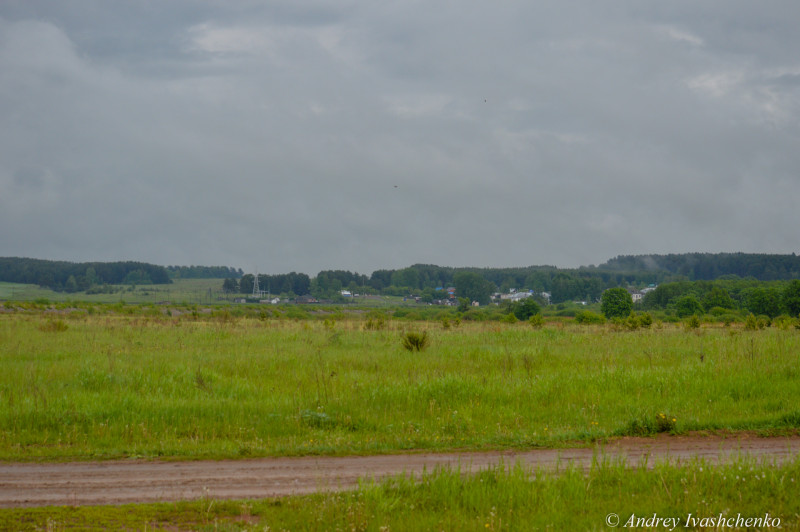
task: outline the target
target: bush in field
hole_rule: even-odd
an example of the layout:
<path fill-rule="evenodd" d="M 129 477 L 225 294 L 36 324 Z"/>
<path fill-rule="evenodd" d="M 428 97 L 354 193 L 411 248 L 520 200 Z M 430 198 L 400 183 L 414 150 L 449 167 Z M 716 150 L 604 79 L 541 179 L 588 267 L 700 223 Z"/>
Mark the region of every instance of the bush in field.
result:
<path fill-rule="evenodd" d="M 505 323 L 509 323 L 514 324 L 512 323 L 517 323 L 518 321 L 517 317 L 512 313 L 507 314 L 502 317 L 501 321 Z"/>
<path fill-rule="evenodd" d="M 684 326 L 688 329 L 695 329 L 699 328 L 701 323 L 700 320 L 699 316 L 695 314 L 692 314 L 686 321 Z"/>
<path fill-rule="evenodd" d="M 631 296 L 625 288 L 618 287 L 609 289 L 604 292 L 601 297 L 601 311 L 606 318 L 627 318 L 630 314 L 632 310 L 633 304 Z"/>
<path fill-rule="evenodd" d="M 41 331 L 50 332 L 62 332 L 68 330 L 68 325 L 64 321 L 59 319 L 60 320 L 49 321 L 39 327 Z"/>
<path fill-rule="evenodd" d="M 606 322 L 606 318 L 602 315 L 588 310 L 584 310 L 577 313 L 575 317 L 575 321 L 582 324 L 603 324 Z"/>
<path fill-rule="evenodd" d="M 527 297 L 521 301 L 513 302 L 510 306 L 510 311 L 518 320 L 523 321 L 527 320 L 532 316 L 537 314 L 541 311 L 540 307 L 533 297 Z"/>
<path fill-rule="evenodd" d="M 789 316 L 784 314 L 779 316 L 775 318 L 772 322 L 775 326 L 781 330 L 787 330 L 794 325 L 796 320 Z"/>
<path fill-rule="evenodd" d="M 418 352 L 423 350 L 428 346 L 429 338 L 426 330 L 421 333 L 410 331 L 405 333 L 401 336 L 402 344 L 405 349 L 411 352 L 416 351 Z"/>
<path fill-rule="evenodd" d="M 637 317 L 638 320 L 641 327 L 646 328 L 650 328 L 653 323 L 653 319 L 651 313 L 645 312 Z"/>
<path fill-rule="evenodd" d="M 544 325 L 544 321 L 543 317 L 541 313 L 537 313 L 529 318 L 528 322 L 531 326 L 535 328 L 539 328 L 543 326 Z"/>

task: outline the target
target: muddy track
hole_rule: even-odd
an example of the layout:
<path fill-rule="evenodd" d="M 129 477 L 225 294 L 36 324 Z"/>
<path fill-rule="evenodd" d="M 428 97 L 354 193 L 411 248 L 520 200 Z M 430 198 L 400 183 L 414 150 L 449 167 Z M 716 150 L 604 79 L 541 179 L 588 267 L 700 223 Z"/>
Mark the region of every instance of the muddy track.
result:
<path fill-rule="evenodd" d="M 715 463 L 741 455 L 748 455 L 779 463 L 800 455 L 800 437 L 763 438 L 745 434 L 728 437 L 691 437 L 625 438 L 591 448 L 549 449 L 498 452 L 430 454 L 411 454 L 347 457 L 316 457 L 180 462 L 134 460 L 122 461 L 55 463 L 0 463 L 0 507 L 115 504 L 187 500 L 203 498 L 228 499 L 263 498 L 353 488 L 361 478 L 379 478 L 404 473 L 430 471 L 438 467 L 460 467 L 462 471 L 476 471 L 501 462 L 512 464 L 518 461 L 536 467 L 551 469 L 571 463 L 587 469 L 597 455 L 613 460 L 622 458 L 633 467 L 646 458 L 648 464 L 666 460 L 678 462 L 699 458 Z"/>

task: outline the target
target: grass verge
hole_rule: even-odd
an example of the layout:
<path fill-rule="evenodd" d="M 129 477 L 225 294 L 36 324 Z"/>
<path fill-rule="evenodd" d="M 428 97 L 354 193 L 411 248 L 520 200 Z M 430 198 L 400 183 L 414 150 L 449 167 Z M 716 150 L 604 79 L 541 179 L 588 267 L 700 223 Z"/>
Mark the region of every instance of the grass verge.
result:
<path fill-rule="evenodd" d="M 595 463 L 588 472 L 564 466 L 561 471 L 536 471 L 517 465 L 508 468 L 501 465 L 467 477 L 454 469 L 440 469 L 414 479 L 400 476 L 378 483 L 364 482 L 356 491 L 262 500 L 236 501 L 202 500 L 182 503 L 89 507 L 61 507 L 0 510 L 0 530 L 136 529 L 141 530 L 524 530 L 608 530 L 607 518 L 621 528 L 642 518 L 640 528 L 665 528 L 644 524 L 648 518 L 677 519 L 676 530 L 719 527 L 719 518 L 725 519 L 728 529 L 800 529 L 800 498 L 796 497 L 800 473 L 800 459 L 776 466 L 743 457 L 722 465 L 710 465 L 699 460 L 681 464 L 660 463 L 649 469 L 645 463 L 629 468 L 623 463 Z M 761 519 L 760 527 L 757 520 L 745 527 L 746 519 Z M 737 517 L 742 525 L 735 526 Z"/>

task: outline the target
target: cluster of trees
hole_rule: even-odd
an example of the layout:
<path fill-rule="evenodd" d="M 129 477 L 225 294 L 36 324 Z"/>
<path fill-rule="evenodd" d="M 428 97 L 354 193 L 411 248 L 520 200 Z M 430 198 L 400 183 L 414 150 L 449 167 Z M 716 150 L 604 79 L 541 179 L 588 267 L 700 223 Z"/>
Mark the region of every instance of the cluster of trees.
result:
<path fill-rule="evenodd" d="M 274 294 L 303 295 L 308 294 L 310 289 L 311 281 L 308 275 L 301 273 L 292 272 L 288 274 L 266 275 L 260 273 L 258 277 L 259 289 Z M 252 294 L 254 287 L 256 277 L 252 274 L 245 274 L 238 281 L 232 277 L 227 278 L 223 283 L 223 290 L 228 293 L 235 293 Z"/>
<path fill-rule="evenodd" d="M 680 317 L 704 313 L 723 313 L 727 311 L 742 310 L 758 315 L 764 315 L 773 318 L 782 314 L 797 316 L 800 311 L 800 280 L 764 282 L 752 280 L 732 279 L 727 278 L 714 281 L 687 281 L 662 284 L 644 296 L 642 303 L 643 309 L 671 309 Z"/>
<path fill-rule="evenodd" d="M 274 293 L 289 292 L 299 295 L 307 293 L 319 298 L 335 299 L 343 289 L 355 292 L 404 296 L 412 293 L 421 297 L 423 301 L 431 301 L 442 296 L 438 289 L 454 286 L 458 296 L 485 303 L 493 292 L 507 293 L 511 288 L 530 289 L 536 293 L 547 292 L 553 304 L 575 300 L 598 301 L 606 289 L 623 286 L 662 285 L 711 278 L 739 280 L 745 275 L 749 281 L 800 278 L 800 258 L 793 255 L 743 254 L 696 254 L 620 256 L 601 265 L 569 269 L 560 269 L 553 266 L 535 266 L 516 268 L 457 268 L 418 264 L 395 270 L 383 269 L 375 271 L 369 276 L 342 270 L 325 270 L 310 280 L 308 291 L 276 289 Z M 253 287 L 246 282 L 239 292 L 248 293 Z M 752 306 L 758 297 L 769 299 L 771 293 L 754 295 Z M 231 281 L 226 281 L 229 288 L 233 286 Z"/>
<path fill-rule="evenodd" d="M 33 284 L 59 291 L 74 292 L 87 290 L 94 286 L 109 284 L 168 284 L 172 282 L 165 267 L 145 263 L 128 261 L 124 262 L 100 262 L 78 263 L 11 257 L 9 258 L 0 258 L 0 281 L 29 284 Z"/>
<path fill-rule="evenodd" d="M 171 278 L 194 279 L 224 279 L 231 278 L 237 280 L 245 274 L 241 268 L 237 269 L 232 267 L 224 266 L 193 266 L 167 266 L 167 270 Z"/>

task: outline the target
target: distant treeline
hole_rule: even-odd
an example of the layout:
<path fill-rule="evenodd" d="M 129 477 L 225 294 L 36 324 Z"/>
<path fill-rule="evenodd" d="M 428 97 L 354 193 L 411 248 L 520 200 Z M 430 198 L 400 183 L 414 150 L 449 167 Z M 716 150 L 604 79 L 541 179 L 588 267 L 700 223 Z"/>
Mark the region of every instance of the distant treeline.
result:
<path fill-rule="evenodd" d="M 269 275 L 259 274 L 258 278 L 259 284 L 259 290 L 277 295 L 282 294 L 305 295 L 310 293 L 310 287 L 311 281 L 308 275 L 301 273 L 292 272 L 288 274 Z M 231 283 L 232 278 L 227 280 L 223 285 L 223 289 L 227 292 L 238 292 L 248 294 L 252 293 L 254 288 L 255 278 L 254 274 L 245 274 L 241 278 L 237 286 L 236 282 Z"/>
<path fill-rule="evenodd" d="M 166 269 L 162 266 L 139 262 L 95 262 L 77 263 L 62 261 L 54 261 L 25 258 L 9 257 L 0 259 L 0 281 L 29 284 L 33 284 L 59 291 L 73 292 L 87 290 L 93 286 L 107 284 L 167 284 L 172 282 Z"/>
<path fill-rule="evenodd" d="M 323 270 L 310 280 L 305 274 L 294 273 L 275 276 L 259 275 L 259 288 L 275 294 L 283 293 L 301 295 L 308 293 L 317 297 L 334 297 L 342 290 L 407 296 L 410 292 L 418 293 L 428 300 L 442 293 L 436 289 L 456 286 L 459 274 L 467 273 L 481 276 L 494 291 L 507 292 L 512 288 L 550 293 L 550 302 L 557 303 L 572 300 L 597 301 L 605 289 L 619 286 L 636 288 L 673 282 L 720 279 L 744 279 L 758 281 L 787 280 L 800 278 L 800 257 L 789 255 L 731 253 L 709 254 L 691 254 L 620 256 L 601 265 L 567 269 L 562 269 L 552 266 L 536 266 L 513 268 L 458 268 L 419 264 L 396 270 L 376 270 L 369 276 L 342 270 Z M 253 275 L 245 275 L 240 283 L 226 282 L 226 291 L 252 292 Z"/>
<path fill-rule="evenodd" d="M 680 317 L 706 313 L 721 315 L 734 311 L 742 310 L 757 315 L 763 315 L 772 318 L 784 314 L 796 317 L 800 311 L 800 280 L 782 281 L 760 281 L 740 278 L 738 279 L 719 279 L 712 281 L 700 280 L 665 283 L 646 293 L 642 302 L 642 307 L 647 310 L 653 309 L 672 310 Z"/>
<path fill-rule="evenodd" d="M 244 273 L 241 268 L 237 269 L 232 267 L 224 266 L 193 266 L 167 266 L 167 270 L 171 278 L 192 279 L 222 279 L 231 278 L 238 279 L 242 277 Z"/>
<path fill-rule="evenodd" d="M 788 255 L 733 253 L 690 253 L 686 254 L 618 256 L 599 266 L 599 269 L 619 271 L 661 271 L 682 276 L 689 280 L 714 280 L 724 276 L 736 276 L 742 278 L 750 278 L 762 281 L 784 280 L 800 278 L 800 257 L 794 254 Z"/>

